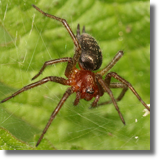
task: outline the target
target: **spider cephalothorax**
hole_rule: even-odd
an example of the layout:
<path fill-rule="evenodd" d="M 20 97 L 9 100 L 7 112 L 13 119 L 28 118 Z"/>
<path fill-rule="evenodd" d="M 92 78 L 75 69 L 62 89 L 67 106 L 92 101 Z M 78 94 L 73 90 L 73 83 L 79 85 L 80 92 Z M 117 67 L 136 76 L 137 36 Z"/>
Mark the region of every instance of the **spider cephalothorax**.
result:
<path fill-rule="evenodd" d="M 73 91 L 77 93 L 76 99 L 79 101 L 79 99 L 84 99 L 88 101 L 92 99 L 92 98 L 97 96 L 99 93 L 98 86 L 96 82 L 95 74 L 93 72 L 85 70 L 80 70 L 76 69 L 76 73 L 74 72 L 75 75 L 68 79 L 69 83 L 68 83 L 71 87 L 72 85 Z"/>
<path fill-rule="evenodd" d="M 19 90 L 10 96 L 1 101 L 2 103 L 8 100 L 29 89 L 33 88 L 37 86 L 45 83 L 49 81 L 56 82 L 61 84 L 70 86 L 64 94 L 62 98 L 57 106 L 53 112 L 36 145 L 38 146 L 49 127 L 51 123 L 61 108 L 63 104 L 66 100 L 72 93 L 76 92 L 76 98 L 74 102 L 74 106 L 78 104 L 80 99 L 84 99 L 88 101 L 95 98 L 92 104 L 91 103 L 91 107 L 95 107 L 104 104 L 113 103 L 124 125 L 125 122 L 117 104 L 117 101 L 121 100 L 128 88 L 131 90 L 138 99 L 144 106 L 146 108 L 150 111 L 150 109 L 135 90 L 131 84 L 114 72 L 107 73 L 116 63 L 123 55 L 123 51 L 119 51 L 107 66 L 101 70 L 95 73 L 91 71 L 99 69 L 102 63 L 102 55 L 101 50 L 98 44 L 95 39 L 91 36 L 85 33 L 85 27 L 83 27 L 83 32 L 84 33 L 80 34 L 80 27 L 78 24 L 77 31 L 77 35 L 75 36 L 72 31 L 66 20 L 44 12 L 34 5 L 32 6 L 44 15 L 51 18 L 56 20 L 62 22 L 65 27 L 70 35 L 74 43 L 75 47 L 75 53 L 72 59 L 68 57 L 52 60 L 45 62 L 38 74 L 33 77 L 32 80 L 36 79 L 43 71 L 46 66 L 61 62 L 68 62 L 65 72 L 66 79 L 61 77 L 51 76 L 43 78 L 43 79 L 28 85 Z M 100 98 L 104 92 L 108 93 L 111 99 L 112 100 L 99 104 L 97 104 Z M 115 99 L 110 88 L 122 88 L 122 91 L 119 96 Z M 114 83 L 110 81 L 112 77 L 121 82 Z M 77 70 L 76 65 L 78 63 L 81 68 Z M 106 74 L 104 81 L 102 77 Z"/>

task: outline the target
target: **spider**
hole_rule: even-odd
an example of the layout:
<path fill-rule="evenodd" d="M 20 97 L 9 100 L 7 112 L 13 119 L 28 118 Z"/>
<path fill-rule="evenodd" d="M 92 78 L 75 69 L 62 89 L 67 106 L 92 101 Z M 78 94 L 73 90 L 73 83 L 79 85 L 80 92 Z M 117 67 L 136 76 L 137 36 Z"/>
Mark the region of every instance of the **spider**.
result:
<path fill-rule="evenodd" d="M 30 84 L 26 86 L 14 93 L 10 96 L 1 101 L 1 103 L 5 102 L 23 92 L 30 89 L 48 82 L 50 81 L 70 86 L 66 91 L 55 109 L 51 115 L 49 120 L 44 129 L 36 145 L 38 146 L 42 139 L 52 122 L 55 117 L 60 110 L 64 103 L 67 99 L 72 93 L 76 92 L 76 97 L 74 103 L 75 106 L 78 105 L 80 99 L 84 99 L 89 102 L 93 98 L 95 98 L 92 104 L 91 103 L 91 108 L 94 108 L 100 105 L 104 104 L 113 103 L 116 109 L 123 124 L 125 124 L 125 121 L 119 108 L 116 101 L 120 101 L 123 97 L 128 89 L 129 88 L 138 99 L 142 103 L 146 109 L 150 111 L 150 109 L 147 105 L 141 98 L 131 84 L 116 73 L 112 72 L 107 73 L 117 62 L 123 55 L 123 51 L 119 51 L 107 66 L 101 70 L 95 73 L 91 72 L 99 69 L 102 63 L 102 53 L 100 48 L 98 44 L 94 38 L 85 32 L 85 26 L 83 27 L 82 34 L 80 34 L 80 24 L 77 25 L 77 32 L 76 37 L 73 33 L 69 25 L 66 20 L 44 12 L 40 9 L 34 5 L 33 6 L 34 8 L 45 16 L 56 20 L 61 22 L 67 30 L 71 37 L 73 41 L 75 48 L 75 52 L 73 58 L 65 57 L 63 58 L 46 61 L 40 70 L 38 74 L 33 77 L 32 80 L 36 79 L 44 70 L 48 65 L 50 65 L 62 62 L 68 62 L 65 71 L 65 75 L 67 79 L 61 77 L 53 76 L 49 76 L 42 79 L 36 82 Z M 111 99 L 112 100 L 99 104 L 97 104 L 101 96 L 103 96 L 104 92 L 108 93 Z M 110 88 L 122 88 L 121 92 L 117 99 L 115 99 Z M 120 82 L 111 82 L 112 77 L 118 80 Z M 75 67 L 78 62 L 80 70 Z M 104 79 L 101 77 L 107 74 Z"/>

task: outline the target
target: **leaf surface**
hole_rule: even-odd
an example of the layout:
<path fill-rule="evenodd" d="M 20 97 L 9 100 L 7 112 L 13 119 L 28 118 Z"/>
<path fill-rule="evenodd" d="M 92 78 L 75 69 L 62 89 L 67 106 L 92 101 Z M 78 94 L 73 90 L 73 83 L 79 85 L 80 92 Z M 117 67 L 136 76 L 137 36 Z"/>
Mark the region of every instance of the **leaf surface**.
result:
<path fill-rule="evenodd" d="M 124 50 L 124 55 L 116 65 L 111 70 L 117 73 L 131 83 L 146 103 L 150 104 L 150 4 L 149 0 L 117 0 L 112 1 L 96 0 L 75 1 L 71 0 L 48 0 L 33 1 L 18 1 L 14 0 L 10 1 L 6 0 L 2 0 L 0 8 L 0 48 L 0 99 L 3 99 L 12 94 L 17 90 L 28 84 L 32 83 L 31 78 L 37 74 L 44 62 L 53 59 L 64 57 L 72 57 L 74 53 L 74 47 L 73 42 L 63 25 L 59 22 L 43 16 L 32 7 L 32 3 L 36 5 L 44 11 L 62 18 L 66 19 L 75 34 L 78 22 L 81 26 L 85 25 L 86 32 L 96 38 L 103 52 L 103 63 L 101 68 L 105 67 L 111 60 L 119 50 Z M 42 149 L 47 150 L 51 149 L 68 150 L 130 150 L 150 150 L 150 116 L 143 117 L 143 111 L 144 107 L 136 98 L 131 91 L 128 91 L 122 101 L 117 103 L 126 121 L 126 126 L 123 125 L 112 103 L 95 109 L 88 109 L 93 101 L 88 101 L 81 100 L 77 107 L 72 106 L 75 98 L 75 94 L 70 96 L 51 125 L 39 147 L 35 148 L 35 144 L 54 109 L 60 100 L 67 87 L 59 84 L 48 82 L 47 84 L 31 89 L 0 105 L 0 127 L 5 128 L 1 130 L 0 149 L 18 149 L 22 150 L 31 149 Z M 66 63 L 60 63 L 46 68 L 43 74 L 37 78 L 34 82 L 48 76 L 52 75 L 65 77 L 64 74 Z M 99 102 L 103 102 L 111 99 L 105 93 Z M 112 93 L 117 97 L 121 90 L 115 88 Z"/>

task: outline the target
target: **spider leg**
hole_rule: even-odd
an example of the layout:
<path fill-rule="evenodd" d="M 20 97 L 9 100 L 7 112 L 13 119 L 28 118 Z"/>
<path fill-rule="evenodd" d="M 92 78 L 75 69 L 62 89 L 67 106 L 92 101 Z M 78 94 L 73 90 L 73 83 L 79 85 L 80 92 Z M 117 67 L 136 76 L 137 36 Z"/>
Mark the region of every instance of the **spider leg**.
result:
<path fill-rule="evenodd" d="M 150 110 L 150 109 L 147 105 L 142 99 L 133 87 L 130 83 L 121 77 L 116 73 L 115 72 L 111 72 L 106 75 L 106 80 L 107 78 L 109 82 L 112 76 L 113 77 L 121 82 L 127 86 L 133 93 L 144 106 L 149 112 Z"/>
<path fill-rule="evenodd" d="M 123 55 L 123 51 L 118 51 L 118 52 L 108 65 L 103 69 L 97 72 L 96 74 L 100 74 L 102 76 L 108 72 L 118 61 Z"/>
<path fill-rule="evenodd" d="M 42 75 L 42 73 L 46 67 L 46 66 L 58 63 L 63 62 L 71 62 L 72 60 L 72 58 L 66 57 L 64 58 L 56 59 L 54 60 L 46 61 L 43 65 L 38 74 L 37 74 L 31 79 L 33 80 L 37 78 L 41 73 Z"/>
<path fill-rule="evenodd" d="M 115 99 L 116 101 L 117 102 L 121 100 L 125 94 L 128 89 L 128 88 L 125 84 L 121 83 L 117 83 L 119 82 L 115 83 L 110 83 L 109 88 L 123 88 L 119 96 Z M 103 105 L 112 103 L 112 100 L 109 101 L 105 102 L 104 102 L 97 105 L 97 107 Z"/>
<path fill-rule="evenodd" d="M 81 48 L 80 47 L 75 35 L 73 33 L 69 25 L 66 20 L 55 16 L 50 14 L 46 13 L 37 7 L 38 6 L 32 5 L 34 8 L 45 16 L 56 20 L 62 22 L 62 23 L 65 27 L 73 40 L 74 43 L 77 48 Z"/>
<path fill-rule="evenodd" d="M 104 90 L 105 91 L 108 93 L 111 98 L 112 101 L 115 107 L 115 108 L 117 111 L 124 125 L 125 123 L 125 121 L 121 112 L 120 111 L 115 99 L 112 92 L 109 87 L 105 82 L 100 75 L 97 75 L 96 77 L 99 83 L 102 87 Z"/>
<path fill-rule="evenodd" d="M 116 82 L 117 83 L 110 83 L 109 87 L 112 88 L 123 88 L 120 94 L 117 98 L 116 101 L 120 101 L 123 97 L 128 89 L 128 88 L 125 84 Z"/>
<path fill-rule="evenodd" d="M 69 96 L 73 93 L 73 89 L 72 88 L 68 88 L 66 92 L 64 94 L 62 98 L 57 106 L 51 115 L 49 120 L 44 129 L 36 145 L 36 148 L 38 146 L 42 139 L 44 135 L 47 131 L 53 120 L 58 113 L 62 106 Z"/>
<path fill-rule="evenodd" d="M 76 94 L 76 98 L 74 102 L 74 106 L 78 105 L 79 101 L 81 97 L 81 93 L 78 91 Z"/>
<path fill-rule="evenodd" d="M 99 94 L 95 97 L 95 99 L 91 105 L 90 109 L 93 108 L 97 107 L 98 105 L 97 104 L 101 96 L 103 96 L 104 92 L 104 91 L 101 85 L 97 82 Z"/>
<path fill-rule="evenodd" d="M 1 103 L 2 103 L 9 100 L 10 99 L 25 91 L 35 87 L 43 84 L 49 81 L 55 82 L 65 85 L 67 85 L 67 80 L 61 77 L 50 76 L 45 78 L 44 78 L 41 80 L 34 83 L 32 83 L 26 86 L 14 93 L 10 96 L 1 101 Z"/>
<path fill-rule="evenodd" d="M 91 105 L 90 109 L 91 108 L 93 108 L 97 107 L 97 104 L 99 100 L 100 96 L 101 95 L 97 95 L 95 98 L 95 99 Z"/>
<path fill-rule="evenodd" d="M 76 37 L 73 33 L 69 25 L 66 20 L 55 16 L 50 14 L 46 13 L 34 5 L 32 5 L 36 10 L 43 14 L 43 15 L 56 20 L 62 22 L 62 23 L 67 30 L 71 37 L 73 41 L 76 48 L 75 49 L 75 53 L 73 57 L 72 63 L 68 63 L 67 69 L 66 70 L 65 75 L 68 76 L 73 69 L 76 65 L 76 64 L 78 61 L 80 57 L 81 53 L 81 47 Z"/>

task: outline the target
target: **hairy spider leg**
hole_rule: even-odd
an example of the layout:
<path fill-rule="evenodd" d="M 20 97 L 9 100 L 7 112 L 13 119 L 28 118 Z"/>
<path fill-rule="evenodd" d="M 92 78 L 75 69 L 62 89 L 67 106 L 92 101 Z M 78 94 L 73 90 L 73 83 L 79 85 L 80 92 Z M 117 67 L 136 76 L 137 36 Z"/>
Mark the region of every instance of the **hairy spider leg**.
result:
<path fill-rule="evenodd" d="M 72 87 L 68 88 L 66 92 L 64 94 L 62 98 L 57 106 L 51 115 L 49 120 L 44 129 L 36 145 L 36 148 L 38 146 L 42 139 L 44 135 L 47 131 L 53 120 L 63 105 L 64 103 L 67 99 L 73 92 L 72 88 L 70 88 Z"/>
<path fill-rule="evenodd" d="M 10 99 L 25 91 L 35 87 L 43 84 L 49 81 L 55 82 L 65 85 L 67 85 L 67 80 L 61 77 L 51 76 L 47 77 L 46 77 L 41 80 L 38 81 L 34 83 L 32 83 L 26 86 L 14 93 L 10 96 L 1 101 L 1 103 L 2 103 L 9 100 Z"/>
<path fill-rule="evenodd" d="M 136 91 L 131 84 L 116 73 L 115 72 L 111 72 L 107 74 L 105 79 L 106 79 L 107 82 L 110 82 L 111 78 L 112 77 L 118 80 L 124 84 L 129 88 L 130 88 L 130 89 L 133 93 L 144 106 L 149 112 L 150 110 L 150 109 L 145 102 L 144 102 Z"/>
<path fill-rule="evenodd" d="M 115 88 L 115 89 L 119 88 L 123 88 L 119 96 L 115 99 L 116 101 L 117 102 L 121 100 L 124 96 L 126 92 L 128 89 L 128 88 L 125 84 L 117 82 L 113 82 L 109 84 L 109 88 Z M 97 107 L 103 105 L 112 103 L 112 100 L 111 100 L 97 104 L 96 108 Z"/>
<path fill-rule="evenodd" d="M 104 91 L 101 85 L 97 82 L 97 86 L 98 86 L 99 93 L 95 98 L 95 99 L 92 103 L 90 109 L 93 108 L 97 107 L 97 104 L 101 96 L 103 96 L 104 92 Z"/>
<path fill-rule="evenodd" d="M 46 67 L 46 66 L 51 65 L 62 62 L 71 62 L 72 60 L 72 58 L 66 57 L 58 59 L 47 61 L 45 62 L 40 70 L 38 74 L 37 74 L 31 79 L 33 80 L 37 78 L 41 73 L 42 75 L 42 73 Z"/>
<path fill-rule="evenodd" d="M 98 75 L 97 74 L 97 79 L 100 84 L 104 90 L 105 91 L 108 93 L 115 107 L 115 108 L 117 111 L 124 125 L 125 125 L 125 121 L 121 112 L 120 111 L 120 110 L 117 104 L 112 92 L 109 87 L 102 78 L 102 76 Z"/>
<path fill-rule="evenodd" d="M 55 16 L 50 14 L 46 13 L 34 5 L 32 5 L 36 10 L 43 14 L 43 15 L 56 20 L 62 22 L 62 23 L 65 27 L 70 35 L 73 41 L 76 48 L 75 49 L 75 53 L 74 55 L 71 63 L 68 63 L 65 73 L 66 76 L 68 77 L 74 68 L 75 68 L 76 64 L 79 60 L 81 53 L 81 47 L 76 37 L 73 33 L 69 25 L 66 20 Z"/>
<path fill-rule="evenodd" d="M 78 91 L 77 90 L 76 97 L 76 98 L 74 102 L 74 106 L 78 105 L 79 101 L 81 98 L 81 93 Z"/>
<path fill-rule="evenodd" d="M 90 109 L 91 108 L 93 108 L 97 107 L 97 104 L 100 98 L 100 95 L 97 95 L 95 98 L 95 99 L 91 105 Z"/>
<path fill-rule="evenodd" d="M 97 72 L 96 74 L 99 74 L 103 76 L 105 74 L 114 66 L 123 55 L 123 51 L 118 51 L 118 52 L 108 65 L 103 69 Z"/>

